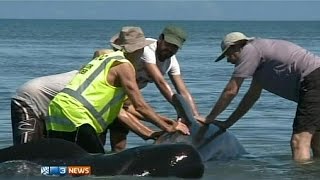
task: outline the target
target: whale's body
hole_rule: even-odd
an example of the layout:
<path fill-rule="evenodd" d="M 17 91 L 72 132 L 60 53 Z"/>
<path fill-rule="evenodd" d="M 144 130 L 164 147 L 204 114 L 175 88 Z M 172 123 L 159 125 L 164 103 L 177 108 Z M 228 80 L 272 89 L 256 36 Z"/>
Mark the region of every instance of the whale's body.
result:
<path fill-rule="evenodd" d="M 37 166 L 90 166 L 92 175 L 98 176 L 130 175 L 160 177 L 167 177 L 172 176 L 184 178 L 198 178 L 202 177 L 204 170 L 203 161 L 207 161 L 213 159 L 224 159 L 237 158 L 246 152 L 234 135 L 227 131 L 220 130 L 218 127 L 212 124 L 208 125 L 202 125 L 196 122 L 191 113 L 191 109 L 180 94 L 173 95 L 173 101 L 178 115 L 184 119 L 190 129 L 191 136 L 186 136 L 179 133 L 165 133 L 156 140 L 155 145 L 150 145 L 131 148 L 116 154 L 90 154 L 74 143 L 59 139 L 44 139 L 39 141 L 16 145 L 6 148 L 0 150 L 0 161 L 1 165 L 8 163 L 14 163 L 19 165 L 40 168 Z M 11 169 L 1 168 L 0 177 Z M 31 171 L 40 173 L 40 169 L 37 171 Z"/>
<path fill-rule="evenodd" d="M 184 119 L 190 130 L 191 136 L 186 136 L 179 133 L 166 133 L 161 136 L 156 140 L 155 144 L 170 144 L 183 143 L 192 145 L 199 152 L 201 156 L 203 161 L 206 161 L 214 159 L 221 160 L 225 160 L 237 158 L 242 155 L 247 153 L 244 148 L 233 134 L 229 132 L 224 130 L 220 130 L 220 128 L 213 124 L 203 125 L 197 122 L 194 118 L 191 112 L 191 108 L 186 102 L 182 96 L 176 93 L 173 97 L 173 103 L 179 116 Z"/>
<path fill-rule="evenodd" d="M 114 154 L 90 154 L 74 143 L 59 139 L 44 139 L 42 140 L 13 146 L 6 148 L 0 150 L 0 162 L 14 162 L 18 163 L 27 161 L 43 166 L 90 166 L 92 171 L 92 175 L 99 176 L 130 175 L 142 176 L 165 177 L 172 176 L 184 178 L 198 178 L 202 176 L 204 171 L 204 167 L 199 154 L 192 146 L 185 144 L 178 144 L 150 145 L 133 148 Z M 38 172 L 40 173 L 40 168 Z"/>

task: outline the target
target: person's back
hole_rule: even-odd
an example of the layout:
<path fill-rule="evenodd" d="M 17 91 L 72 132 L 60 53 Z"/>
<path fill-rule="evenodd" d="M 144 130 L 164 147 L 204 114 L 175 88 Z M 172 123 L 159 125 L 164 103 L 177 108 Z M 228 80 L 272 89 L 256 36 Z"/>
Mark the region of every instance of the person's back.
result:
<path fill-rule="evenodd" d="M 249 42 L 243 48 L 242 54 L 243 58 L 235 65 L 235 70 L 232 76 L 241 77 L 248 77 L 252 76 L 258 80 L 263 88 L 273 93 L 285 98 L 296 102 L 298 101 L 299 87 L 305 76 L 319 67 L 320 67 L 320 57 L 316 56 L 303 48 L 295 44 L 285 40 L 267 39 L 262 39 L 258 38 Z M 256 60 L 260 58 L 260 62 Z"/>
<path fill-rule="evenodd" d="M 123 100 L 126 98 L 124 90 L 121 86 L 115 86 L 108 82 L 106 77 L 110 77 L 109 73 L 112 68 L 122 63 L 131 63 L 126 59 L 121 51 L 116 51 L 92 60 L 85 66 L 79 70 L 79 72 L 61 92 L 50 102 L 49 111 L 50 118 L 47 119 L 47 129 L 56 131 L 60 130 L 64 130 L 68 132 L 74 132 L 79 124 L 90 124 L 99 134 L 103 132 L 107 126 L 109 124 L 115 119 L 123 104 Z M 64 126 L 62 125 L 63 119 L 67 122 L 72 121 L 73 124 L 70 123 Z"/>
<path fill-rule="evenodd" d="M 301 74 L 301 82 L 305 76 L 320 66 L 320 57 L 317 56 L 303 48 L 291 42 L 283 40 L 271 39 L 257 39 L 252 41 L 252 45 L 256 48 L 260 50 L 262 54 L 261 55 L 263 58 L 262 62 L 270 63 L 274 63 L 277 68 L 279 73 L 293 74 Z M 283 66 L 282 68 L 279 63 Z M 284 70 L 288 70 L 284 72 Z M 282 71 L 280 70 L 285 69 Z"/>
<path fill-rule="evenodd" d="M 47 111 L 48 107 L 47 107 L 52 98 L 65 87 L 65 86 L 74 76 L 78 71 L 74 70 L 69 72 L 58 74 L 40 77 L 31 80 L 27 82 L 18 88 L 15 95 L 12 97 L 15 99 L 22 100 L 20 101 L 25 101 L 30 107 L 34 109 L 35 113 L 40 117 L 47 115 Z"/>
<path fill-rule="evenodd" d="M 75 75 L 78 71 L 75 70 L 70 72 L 47 76 L 39 77 L 31 80 L 22 85 L 17 89 L 16 94 L 12 97 L 11 104 L 11 118 L 12 124 L 13 144 L 25 143 L 30 141 L 37 140 L 43 137 L 45 133 L 44 120 L 46 118 L 48 109 L 48 105 L 52 98 L 65 87 L 65 86 Z"/>

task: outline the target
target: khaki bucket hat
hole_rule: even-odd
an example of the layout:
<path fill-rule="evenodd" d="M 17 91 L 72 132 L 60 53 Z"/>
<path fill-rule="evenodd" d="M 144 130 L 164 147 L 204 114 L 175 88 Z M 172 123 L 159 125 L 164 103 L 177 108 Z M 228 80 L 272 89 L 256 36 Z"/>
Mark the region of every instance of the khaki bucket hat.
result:
<path fill-rule="evenodd" d="M 120 32 L 113 36 L 110 40 L 110 42 L 111 46 L 119 50 L 123 50 L 128 53 L 131 53 L 139 49 L 141 49 L 148 45 L 152 43 L 154 41 L 146 40 L 146 39 L 142 30 L 140 27 L 126 26 L 122 28 Z"/>

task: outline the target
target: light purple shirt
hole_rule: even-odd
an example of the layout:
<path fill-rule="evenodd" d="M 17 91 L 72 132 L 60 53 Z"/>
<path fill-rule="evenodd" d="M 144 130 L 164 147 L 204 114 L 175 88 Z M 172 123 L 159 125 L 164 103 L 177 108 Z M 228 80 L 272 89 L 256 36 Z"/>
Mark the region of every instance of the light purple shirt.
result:
<path fill-rule="evenodd" d="M 262 39 L 258 38 L 248 42 L 248 44 L 244 46 L 240 54 L 240 60 L 235 64 L 235 68 L 232 76 L 246 78 L 253 77 L 262 85 L 263 89 L 287 99 L 297 102 L 298 101 L 300 84 L 309 73 L 320 67 L 320 58 L 303 48 L 293 43 L 284 40 Z"/>

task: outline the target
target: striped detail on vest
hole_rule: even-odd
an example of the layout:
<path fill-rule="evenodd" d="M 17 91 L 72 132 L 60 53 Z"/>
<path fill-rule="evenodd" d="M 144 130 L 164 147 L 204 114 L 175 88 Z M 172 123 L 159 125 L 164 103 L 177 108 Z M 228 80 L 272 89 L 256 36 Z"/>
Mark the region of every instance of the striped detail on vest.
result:
<path fill-rule="evenodd" d="M 103 129 L 107 128 L 108 124 L 104 121 L 103 116 L 104 113 L 112 106 L 120 100 L 126 94 L 122 93 L 118 94 L 117 96 L 112 99 L 109 103 L 104 106 L 100 112 L 97 111 L 90 103 L 90 102 L 81 95 L 86 89 L 103 70 L 109 61 L 113 59 L 120 60 L 124 58 L 123 56 L 113 56 L 115 57 L 110 57 L 105 59 L 103 63 L 101 63 L 99 67 L 79 86 L 77 90 L 73 90 L 68 88 L 64 88 L 61 92 L 63 92 L 76 99 L 85 107 L 98 122 Z M 60 122 L 60 124 L 70 124 L 70 120 L 65 120 L 69 122 L 64 123 Z"/>

